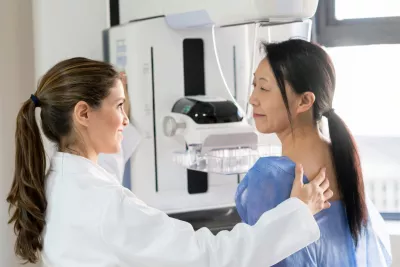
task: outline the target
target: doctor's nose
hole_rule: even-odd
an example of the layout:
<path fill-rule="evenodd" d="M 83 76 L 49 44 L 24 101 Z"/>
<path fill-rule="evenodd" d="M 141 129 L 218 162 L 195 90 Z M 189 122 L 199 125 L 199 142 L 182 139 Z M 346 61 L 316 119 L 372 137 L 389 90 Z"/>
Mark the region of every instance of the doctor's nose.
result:
<path fill-rule="evenodd" d="M 124 112 L 123 122 L 122 122 L 124 127 L 128 125 L 129 123 L 129 119 L 126 113 Z"/>

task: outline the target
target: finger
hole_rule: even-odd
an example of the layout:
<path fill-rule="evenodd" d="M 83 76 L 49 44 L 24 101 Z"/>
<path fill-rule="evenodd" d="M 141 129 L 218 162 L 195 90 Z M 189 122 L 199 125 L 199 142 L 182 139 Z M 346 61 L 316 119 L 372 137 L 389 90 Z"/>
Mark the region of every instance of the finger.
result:
<path fill-rule="evenodd" d="M 331 207 L 331 206 L 330 202 L 325 202 L 323 205 L 323 209 L 327 209 Z"/>
<path fill-rule="evenodd" d="M 326 178 L 320 186 L 323 192 L 327 191 L 327 190 L 329 187 L 329 180 L 327 179 Z"/>
<path fill-rule="evenodd" d="M 318 185 L 318 186 L 322 184 L 325 180 L 326 178 L 325 173 L 326 175 L 326 168 L 322 168 L 315 179 L 312 182 L 312 184 Z"/>
<path fill-rule="evenodd" d="M 302 164 L 296 164 L 295 173 L 295 181 L 299 182 L 302 186 L 303 184 L 303 178 L 304 172 Z"/>
<path fill-rule="evenodd" d="M 327 190 L 324 194 L 324 200 L 326 201 L 333 197 L 333 191 L 331 190 Z"/>

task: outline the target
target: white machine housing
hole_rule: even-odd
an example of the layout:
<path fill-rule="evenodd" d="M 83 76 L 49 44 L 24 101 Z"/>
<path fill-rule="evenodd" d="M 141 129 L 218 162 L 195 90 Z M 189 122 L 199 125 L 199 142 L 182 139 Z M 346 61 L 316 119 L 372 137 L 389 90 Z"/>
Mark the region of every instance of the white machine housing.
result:
<path fill-rule="evenodd" d="M 195 0 L 148 0 L 144 1 L 130 0 L 120 0 L 120 4 L 123 8 L 120 9 L 121 24 L 133 21 L 162 16 L 166 16 L 170 20 L 175 20 L 175 15 L 182 16 L 178 24 L 182 24 L 182 20 L 193 26 L 199 25 L 214 24 L 218 26 L 227 25 L 251 23 L 258 21 L 275 21 L 279 22 L 286 21 L 302 20 L 314 16 L 318 5 L 318 0 L 220 0 L 216 1 L 212 0 L 205 0 L 201 1 Z"/>
<path fill-rule="evenodd" d="M 243 118 L 239 121 L 224 123 L 197 123 L 190 117 L 185 114 L 176 112 L 172 112 L 164 117 L 163 124 L 164 134 L 167 136 L 173 137 L 181 134 L 188 146 L 194 145 L 201 146 L 203 153 L 204 149 L 223 148 L 232 147 L 227 144 L 223 147 L 219 144 L 214 145 L 212 144 L 214 137 L 225 136 L 225 139 L 236 139 L 234 144 L 235 147 L 240 146 L 248 146 L 257 145 L 258 141 L 258 137 L 254 126 L 250 125 L 244 117 L 244 113 L 237 116 Z M 186 98 L 193 100 L 206 103 L 213 103 L 218 102 L 223 103 L 228 101 L 222 98 L 205 96 L 189 96 Z M 238 136 L 239 138 L 244 139 L 242 144 L 238 143 L 242 140 L 233 137 Z M 202 116 L 207 114 L 195 114 Z M 245 138 L 246 136 L 250 136 L 250 138 Z"/>
<path fill-rule="evenodd" d="M 123 11 L 132 13 L 131 22 L 105 30 L 105 57 L 127 75 L 129 96 L 131 103 L 131 121 L 144 136 L 131 160 L 131 190 L 149 205 L 169 213 L 175 213 L 233 207 L 236 188 L 242 177 L 238 175 L 200 174 L 173 164 L 171 155 L 175 150 L 186 150 L 187 142 L 181 134 L 170 138 L 163 133 L 163 118 L 170 114 L 172 107 L 177 100 L 186 96 L 203 94 L 209 96 L 230 99 L 222 81 L 214 53 L 212 34 L 210 24 L 226 25 L 215 29 L 217 49 L 223 72 L 232 94 L 244 109 L 247 103 L 252 74 L 256 65 L 263 56 L 254 42 L 256 34 L 259 40 L 274 42 L 296 37 L 310 40 L 311 22 L 308 18 L 314 15 L 318 2 L 314 0 L 204 1 L 161 1 L 130 1 L 138 4 L 133 9 Z M 193 193 L 199 184 L 203 190 Z M 255 21 L 260 25 L 256 33 Z M 196 63 L 203 65 L 198 68 Z M 205 16 L 209 19 L 206 24 Z M 254 47 L 256 53 L 253 58 Z M 197 137 L 202 140 L 206 137 Z M 271 18 L 275 19 L 272 24 Z"/>

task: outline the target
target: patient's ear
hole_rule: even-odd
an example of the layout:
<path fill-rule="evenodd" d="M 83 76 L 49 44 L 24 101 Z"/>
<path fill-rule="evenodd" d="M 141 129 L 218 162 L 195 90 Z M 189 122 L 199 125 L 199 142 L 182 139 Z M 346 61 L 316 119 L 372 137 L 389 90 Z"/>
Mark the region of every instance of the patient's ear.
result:
<path fill-rule="evenodd" d="M 306 112 L 311 109 L 315 101 L 315 97 L 314 93 L 310 92 L 304 92 L 299 98 L 297 110 L 297 113 L 302 113 Z"/>

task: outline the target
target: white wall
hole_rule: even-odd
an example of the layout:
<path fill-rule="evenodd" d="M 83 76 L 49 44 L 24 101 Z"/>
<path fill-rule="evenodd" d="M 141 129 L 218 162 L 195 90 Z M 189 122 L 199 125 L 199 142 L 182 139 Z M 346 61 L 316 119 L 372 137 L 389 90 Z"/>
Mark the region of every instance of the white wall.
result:
<path fill-rule="evenodd" d="M 46 71 L 53 65 L 59 61 L 71 57 L 81 56 L 95 59 L 103 59 L 102 44 L 102 30 L 109 27 L 109 0 L 33 0 L 33 10 L 35 43 L 35 56 L 36 78 L 40 77 Z"/>
<path fill-rule="evenodd" d="M 392 235 L 391 241 L 393 258 L 393 263 L 392 267 L 400 267 L 400 253 L 399 255 L 400 249 L 400 235 L 398 234 L 396 235 Z M 400 223 L 399 224 L 398 222 L 397 227 L 400 228 Z"/>
<path fill-rule="evenodd" d="M 33 43 L 32 12 L 31 1 L 23 0 L 0 0 L 0 79 L 1 83 L 0 90 L 0 192 L 0 266 L 9 267 L 19 266 L 13 250 L 14 238 L 11 227 L 7 226 L 8 216 L 8 206 L 5 200 L 11 185 L 13 173 L 14 156 L 14 143 L 15 119 L 21 103 L 29 98 L 30 94 L 34 89 L 34 60 Z"/>

